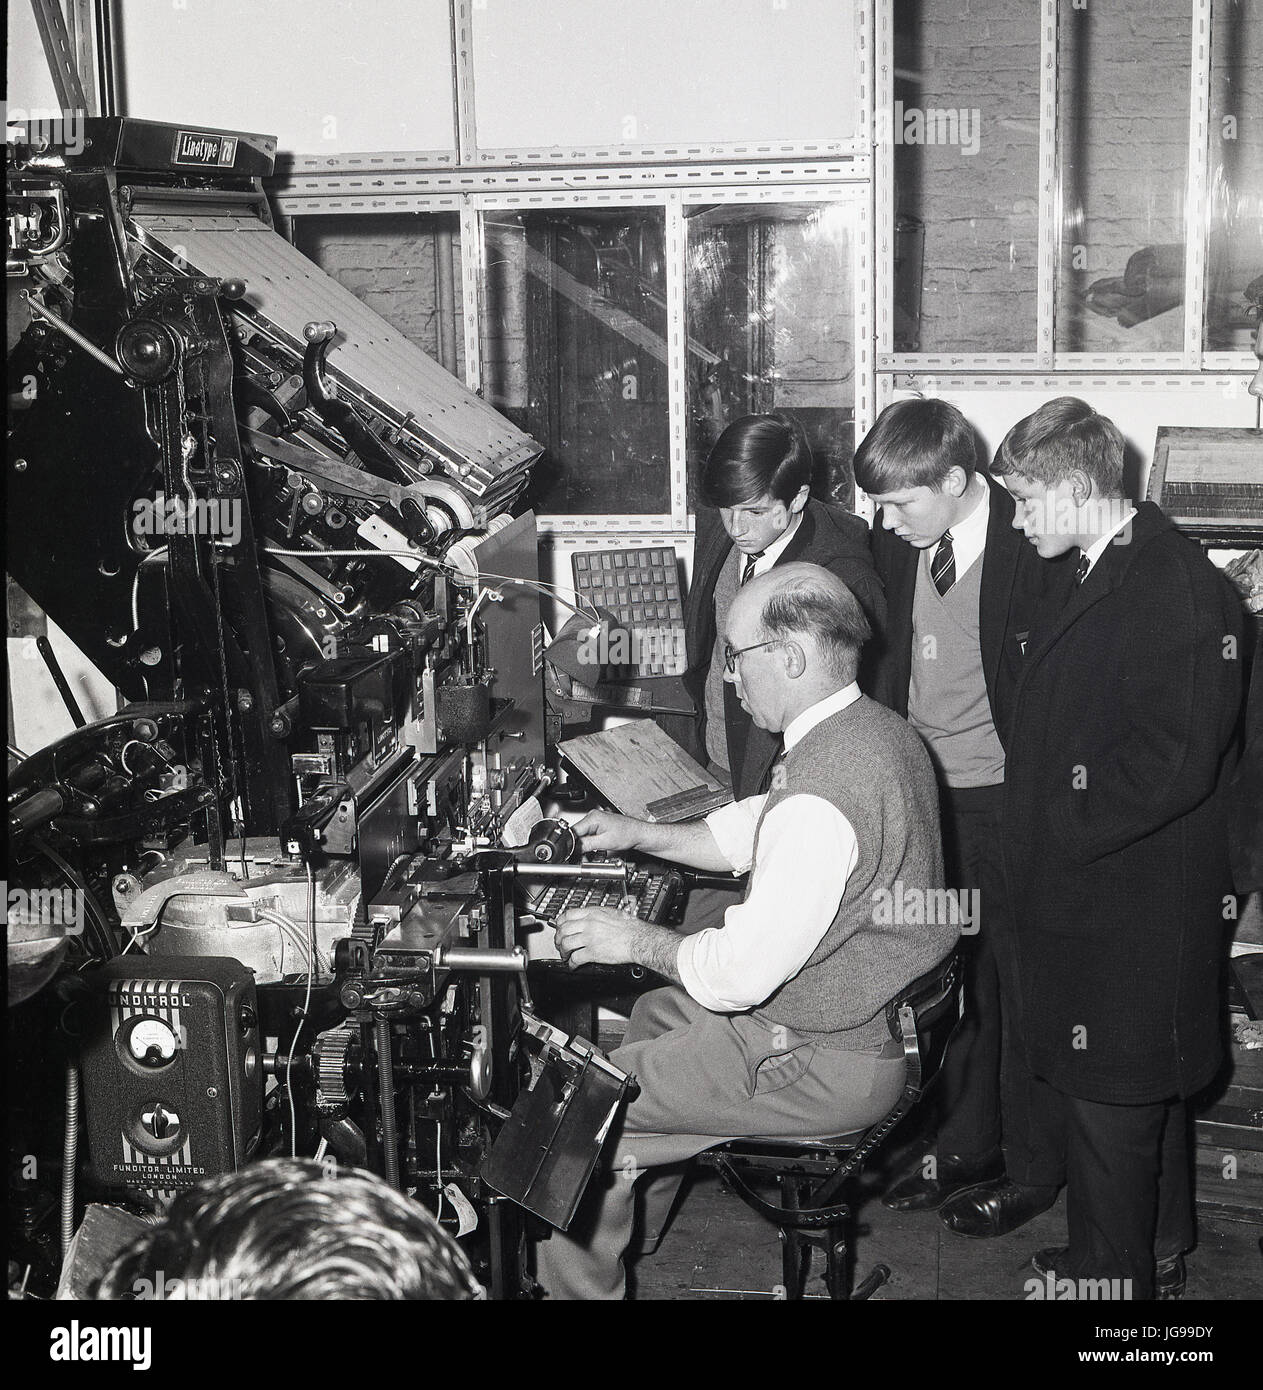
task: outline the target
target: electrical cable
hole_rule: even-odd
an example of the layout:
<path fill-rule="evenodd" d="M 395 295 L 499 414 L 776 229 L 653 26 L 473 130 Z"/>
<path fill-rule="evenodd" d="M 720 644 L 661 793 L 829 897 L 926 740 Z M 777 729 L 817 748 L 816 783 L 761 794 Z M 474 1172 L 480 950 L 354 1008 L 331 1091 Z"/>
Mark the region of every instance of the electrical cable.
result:
<path fill-rule="evenodd" d="M 258 915 L 279 928 L 287 939 L 299 947 L 306 959 L 308 975 L 314 975 L 316 968 L 311 951 L 310 943 L 304 939 L 302 932 L 297 923 L 275 909 L 258 908 Z"/>
<path fill-rule="evenodd" d="M 90 920 L 96 933 L 95 940 L 98 952 L 102 960 L 109 960 L 115 952 L 116 946 L 108 918 L 84 880 L 64 858 L 37 836 L 30 836 L 30 843 L 59 869 L 76 891 L 80 893 L 85 912 L 85 919 Z"/>
<path fill-rule="evenodd" d="M 312 866 L 309 860 L 305 865 L 308 882 L 308 931 L 310 943 L 308 954 L 309 964 L 303 1008 L 290 1045 L 286 1062 L 286 1083 L 291 1123 L 291 1157 L 297 1158 L 297 1137 L 296 1112 L 292 1080 L 292 1067 L 295 1049 L 304 1023 L 307 1019 L 311 998 L 314 968 L 315 916 L 315 880 Z"/>
<path fill-rule="evenodd" d="M 281 549 L 268 546 L 265 553 L 271 555 L 316 559 L 355 558 L 360 559 L 406 557 L 464 583 L 469 583 L 470 579 L 460 571 L 411 549 L 390 548 L 313 550 L 309 549 Z M 488 572 L 479 573 L 478 581 L 489 579 L 534 589 L 579 616 L 600 621 L 600 616 L 593 605 L 587 613 L 561 596 L 560 586 L 547 581 L 532 580 Z"/>

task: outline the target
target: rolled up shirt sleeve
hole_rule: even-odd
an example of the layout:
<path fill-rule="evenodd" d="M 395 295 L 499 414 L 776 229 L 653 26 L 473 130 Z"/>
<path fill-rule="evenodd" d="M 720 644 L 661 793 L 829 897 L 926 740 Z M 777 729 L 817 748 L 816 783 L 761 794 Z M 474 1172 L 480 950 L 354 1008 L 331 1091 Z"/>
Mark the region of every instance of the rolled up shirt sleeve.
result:
<path fill-rule="evenodd" d="M 687 992 L 705 1007 L 717 1012 L 737 1012 L 760 1005 L 783 983 L 798 973 L 817 947 L 835 917 L 849 876 L 858 861 L 858 844 L 851 824 L 832 803 L 814 795 L 797 794 L 784 799 L 769 812 L 759 833 L 759 854 L 746 900 L 728 909 L 723 928 L 711 928 L 682 939 L 676 966 Z M 725 807 L 706 818 L 721 853 L 739 871 L 753 860 L 754 834 L 764 798 L 756 797 Z M 754 803 L 758 805 L 752 821 L 747 816 Z"/>
<path fill-rule="evenodd" d="M 720 808 L 704 818 L 721 854 L 727 860 L 735 873 L 746 873 L 752 865 L 756 832 L 766 798 L 765 794 L 743 799 Z"/>

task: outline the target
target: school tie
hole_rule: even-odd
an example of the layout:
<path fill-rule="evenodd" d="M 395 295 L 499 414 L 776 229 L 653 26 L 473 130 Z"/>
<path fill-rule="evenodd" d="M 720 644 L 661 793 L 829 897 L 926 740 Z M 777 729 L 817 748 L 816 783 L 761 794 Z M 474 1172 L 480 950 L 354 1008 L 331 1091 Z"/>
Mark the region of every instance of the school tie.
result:
<path fill-rule="evenodd" d="M 764 550 L 748 555 L 745 564 L 741 577 L 739 587 L 743 586 L 752 578 L 757 561 L 763 556 Z"/>
<path fill-rule="evenodd" d="M 940 596 L 944 596 L 954 584 L 956 576 L 952 537 L 949 529 L 942 537 L 931 563 L 931 577 Z"/>
<path fill-rule="evenodd" d="M 1076 586 L 1081 586 L 1090 571 L 1091 563 L 1086 553 L 1081 555 L 1076 568 L 1075 577 L 1075 582 Z"/>

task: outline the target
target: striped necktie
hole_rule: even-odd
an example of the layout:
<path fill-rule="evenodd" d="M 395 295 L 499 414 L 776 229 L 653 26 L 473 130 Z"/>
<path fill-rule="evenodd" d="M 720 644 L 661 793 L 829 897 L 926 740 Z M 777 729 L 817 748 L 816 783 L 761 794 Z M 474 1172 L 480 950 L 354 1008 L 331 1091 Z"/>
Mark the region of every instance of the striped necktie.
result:
<path fill-rule="evenodd" d="M 763 556 L 764 550 L 748 555 L 745 564 L 741 577 L 739 587 L 743 586 L 749 581 L 752 576 L 757 562 Z"/>
<path fill-rule="evenodd" d="M 940 596 L 944 596 L 954 584 L 956 576 L 952 539 L 950 530 L 944 533 L 933 558 L 930 569 L 931 577 Z"/>

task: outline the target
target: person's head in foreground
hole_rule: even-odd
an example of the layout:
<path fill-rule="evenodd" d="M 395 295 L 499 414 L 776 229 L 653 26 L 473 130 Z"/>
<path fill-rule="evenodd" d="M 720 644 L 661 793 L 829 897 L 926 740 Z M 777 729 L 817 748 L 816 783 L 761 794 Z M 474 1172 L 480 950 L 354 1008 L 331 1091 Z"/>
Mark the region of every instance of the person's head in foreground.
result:
<path fill-rule="evenodd" d="M 1054 558 L 1077 546 L 1083 550 L 1114 527 L 1130 507 L 1124 495 L 1124 439 L 1117 426 L 1080 399 L 1067 396 L 1051 400 L 1013 426 L 999 447 L 992 469 L 1016 500 L 1014 527 L 1021 530 L 1043 558 Z"/>
<path fill-rule="evenodd" d="M 719 509 L 726 531 L 738 549 L 748 555 L 758 555 L 787 531 L 807 504 L 812 470 L 812 453 L 802 424 L 792 416 L 780 413 L 742 417 L 726 427 L 710 451 L 701 477 L 702 500 Z"/>
<path fill-rule="evenodd" d="M 728 613 L 725 629 L 725 679 L 734 685 L 741 704 L 759 727 L 779 733 L 801 712 L 855 680 L 862 645 L 871 635 L 871 628 L 855 596 L 840 579 L 818 565 L 800 562 L 780 566 L 740 588 Z"/>
<path fill-rule="evenodd" d="M 350 1169 L 331 1177 L 322 1163 L 309 1159 L 260 1161 L 237 1172 L 210 1178 L 176 1197 L 164 1220 L 121 1251 L 103 1276 L 96 1293 L 98 1299 L 158 1298 L 186 1300 L 317 1300 L 370 1301 L 464 1300 L 483 1297 L 462 1250 L 425 1209 L 371 1173 Z"/>

